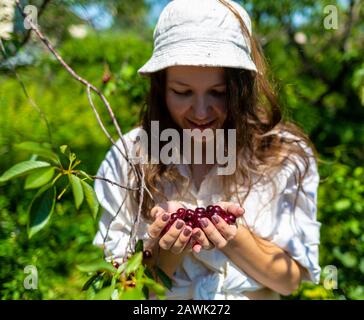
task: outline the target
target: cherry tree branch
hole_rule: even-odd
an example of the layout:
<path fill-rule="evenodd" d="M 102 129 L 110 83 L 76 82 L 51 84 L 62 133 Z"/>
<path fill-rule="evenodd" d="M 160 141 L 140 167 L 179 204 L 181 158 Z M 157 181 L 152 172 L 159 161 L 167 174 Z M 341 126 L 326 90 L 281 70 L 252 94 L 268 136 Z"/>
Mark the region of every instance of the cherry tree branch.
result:
<path fill-rule="evenodd" d="M 98 176 L 93 176 L 91 175 L 90 177 L 97 180 L 102 180 L 107 182 L 113 185 L 115 185 L 119 187 L 120 188 L 125 189 L 131 191 L 136 191 L 140 189 L 141 188 L 135 187 L 137 188 L 133 188 L 121 185 L 119 183 L 109 180 L 109 179 Z"/>
<path fill-rule="evenodd" d="M 128 190 L 133 191 L 139 191 L 139 206 L 135 222 L 132 228 L 131 236 L 129 240 L 128 247 L 132 246 L 132 250 L 136 242 L 137 231 L 139 226 L 140 218 L 144 196 L 144 189 L 153 200 L 153 196 L 146 186 L 144 180 L 144 170 L 140 165 L 141 171 L 140 173 L 133 162 L 129 157 L 129 150 L 113 111 L 108 101 L 99 89 L 77 74 L 65 61 L 35 24 L 28 18 L 28 23 L 31 28 L 63 67 L 69 72 L 74 79 L 86 86 L 86 90 L 89 103 L 96 117 L 98 123 L 104 133 L 110 141 L 117 149 L 123 157 L 130 165 L 138 181 L 138 188 L 129 188 L 118 184 L 105 178 L 99 177 L 94 177 Z M 95 92 L 101 99 L 109 114 L 113 124 L 122 143 L 125 151 L 125 155 L 111 136 L 104 125 L 98 112 L 97 111 L 92 99 L 91 91 Z M 23 11 L 18 0 L 16 0 L 16 5 L 25 19 L 26 15 Z M 118 211 L 110 222 L 108 229 L 109 230 L 112 222 L 116 217 L 121 209 L 118 210 Z M 104 248 L 107 237 L 108 231 L 103 239 L 104 243 Z M 123 202 L 124 204 L 125 198 Z"/>

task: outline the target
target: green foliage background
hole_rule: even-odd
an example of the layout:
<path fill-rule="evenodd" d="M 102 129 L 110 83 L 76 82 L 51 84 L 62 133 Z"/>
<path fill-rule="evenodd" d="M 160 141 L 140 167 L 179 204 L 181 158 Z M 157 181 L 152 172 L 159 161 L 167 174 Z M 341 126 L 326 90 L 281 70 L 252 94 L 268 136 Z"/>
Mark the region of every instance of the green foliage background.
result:
<path fill-rule="evenodd" d="M 355 1 L 342 1 L 336 4 L 339 9 L 339 31 L 323 29 L 323 6 L 330 3 L 325 1 L 284 1 L 277 3 L 254 1 L 244 2 L 251 16 L 276 81 L 285 115 L 303 127 L 315 144 L 322 160 L 319 167 L 321 179 L 318 201 L 318 217 L 321 224 L 320 264 L 325 271 L 325 266 L 334 265 L 338 271 L 338 289 L 330 290 L 324 289 L 325 272 L 320 285 L 303 284 L 299 290 L 285 299 L 364 299 L 364 153 L 364 42 L 363 7 Z M 86 293 L 80 290 L 87 277 L 76 269 L 76 264 L 102 255 L 91 243 L 97 229 L 97 221 L 93 220 L 84 204 L 77 212 L 70 193 L 59 203 L 49 225 L 29 241 L 26 234 L 27 208 L 34 194 L 23 190 L 24 181 L 19 179 L 0 186 L 0 299 L 86 299 Z M 58 48 L 64 58 L 78 73 L 103 90 L 110 102 L 124 133 L 136 124 L 148 85 L 147 81 L 138 76 L 136 71 L 149 57 L 152 51 L 152 28 L 141 34 L 140 27 L 123 24 L 123 11 L 116 12 L 118 24 L 112 29 L 97 32 L 90 30 L 88 36 L 82 39 L 72 38 L 64 29 L 61 36 L 50 22 L 58 9 L 69 13 L 68 1 L 61 2 L 63 6 L 49 6 L 39 23 L 47 25 L 47 34 L 58 40 Z M 99 128 L 87 100 L 85 88 L 78 83 L 36 42 L 31 41 L 28 45 L 36 57 L 34 63 L 23 66 L 18 63 L 16 70 L 24 83 L 30 96 L 48 117 L 52 132 L 52 143 L 57 146 L 68 144 L 82 161 L 82 170 L 94 174 L 110 146 L 108 141 Z M 17 162 L 28 159 L 29 155 L 15 149 L 15 144 L 24 141 L 48 141 L 46 126 L 23 92 L 13 72 L 2 65 L 0 79 L 0 174 Z M 38 269 L 39 277 L 38 290 L 24 290 L 25 265 L 35 265 Z M 352 2 L 359 18 L 353 20 L 347 36 L 344 31 L 349 23 Z M 293 38 L 296 32 L 303 32 L 307 38 L 306 44 L 297 44 Z M 106 111 L 100 106 L 99 110 L 108 128 L 115 134 Z M 6 48 L 11 53 L 18 40 L 5 41 Z M 108 68 L 112 79 L 106 84 L 101 81 Z M 297 24 L 293 16 L 299 13 L 305 23 Z M 143 16 L 148 6 L 141 1 L 139 11 Z M 63 18 L 66 25 L 74 22 L 75 16 L 68 20 Z"/>

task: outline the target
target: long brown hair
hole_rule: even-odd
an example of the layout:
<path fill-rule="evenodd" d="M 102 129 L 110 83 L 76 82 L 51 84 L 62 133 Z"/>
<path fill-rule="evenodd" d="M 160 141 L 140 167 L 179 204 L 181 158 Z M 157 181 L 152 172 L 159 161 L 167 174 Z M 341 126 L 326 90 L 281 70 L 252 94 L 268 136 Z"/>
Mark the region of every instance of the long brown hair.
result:
<path fill-rule="evenodd" d="M 225 68 L 227 117 L 223 129 L 236 129 L 237 145 L 237 165 L 235 173 L 231 175 L 222 176 L 225 196 L 228 202 L 232 194 L 236 196 L 240 205 L 244 208 L 244 202 L 256 183 L 263 179 L 268 179 L 266 183 L 272 183 L 274 177 L 287 162 L 292 162 L 296 169 L 297 193 L 303 191 L 302 182 L 308 170 L 310 155 L 304 150 L 303 145 L 310 147 L 313 152 L 313 156 L 316 162 L 317 153 L 308 136 L 295 124 L 284 119 L 278 102 L 277 95 L 268 78 L 265 58 L 257 41 L 249 33 L 242 19 L 236 9 L 224 0 L 218 0 L 231 10 L 240 22 L 242 31 L 250 41 L 252 58 L 259 72 L 230 68 Z M 174 122 L 170 115 L 166 105 L 165 97 L 166 83 L 166 71 L 165 69 L 150 75 L 150 87 L 145 106 L 141 112 L 140 125 L 148 134 L 149 140 L 151 136 L 151 120 L 159 121 L 160 130 L 171 128 L 181 130 Z M 163 180 L 175 183 L 177 189 L 177 183 L 182 177 L 175 166 L 162 164 L 148 164 L 143 167 L 145 174 L 145 183 L 148 188 L 157 198 L 167 200 L 164 194 L 163 185 Z M 145 196 L 142 206 L 142 214 L 147 220 L 151 209 L 155 204 L 151 197 Z M 247 191 L 243 194 L 237 192 L 240 183 L 245 185 Z M 295 137 L 290 138 L 280 135 L 281 131 L 289 133 Z M 135 192 L 135 200 L 139 199 L 139 193 Z M 298 161 L 304 164 L 303 170 Z M 161 142 L 160 149 L 164 146 Z M 148 152 L 150 160 L 150 150 Z"/>

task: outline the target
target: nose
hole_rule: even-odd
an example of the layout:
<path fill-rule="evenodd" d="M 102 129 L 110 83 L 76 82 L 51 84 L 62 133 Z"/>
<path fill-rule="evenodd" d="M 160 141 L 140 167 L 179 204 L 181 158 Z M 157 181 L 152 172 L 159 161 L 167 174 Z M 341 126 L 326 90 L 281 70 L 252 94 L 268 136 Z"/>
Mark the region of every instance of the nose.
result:
<path fill-rule="evenodd" d="M 201 95 L 202 96 L 197 96 L 194 102 L 193 103 L 193 115 L 195 120 L 200 121 L 207 119 L 210 111 L 211 106 L 210 103 L 207 98 Z"/>

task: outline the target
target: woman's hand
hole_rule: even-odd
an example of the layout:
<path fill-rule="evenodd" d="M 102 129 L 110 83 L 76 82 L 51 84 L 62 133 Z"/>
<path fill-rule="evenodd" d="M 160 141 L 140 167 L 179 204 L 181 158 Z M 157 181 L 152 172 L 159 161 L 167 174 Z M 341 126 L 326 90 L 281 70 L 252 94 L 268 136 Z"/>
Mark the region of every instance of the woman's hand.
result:
<path fill-rule="evenodd" d="M 184 207 L 179 202 L 173 201 L 168 201 L 168 202 L 155 206 L 151 211 L 151 215 L 154 220 L 148 227 L 148 233 L 151 238 L 155 240 L 159 240 L 159 245 L 162 249 L 170 251 L 175 254 L 180 254 L 191 250 L 192 246 L 190 239 L 192 234 L 192 230 L 191 227 L 185 225 L 184 221 L 180 219 L 177 219 L 165 234 L 161 237 L 161 233 L 170 220 L 171 213 L 176 212 L 178 208 Z"/>
<path fill-rule="evenodd" d="M 230 225 L 217 215 L 211 217 L 212 222 L 207 218 L 202 219 L 201 224 L 202 230 L 199 228 L 195 228 L 192 233 L 192 239 L 198 243 L 204 249 L 208 250 L 214 247 L 221 249 L 225 247 L 229 241 L 233 239 L 236 235 L 237 231 L 237 225 Z M 230 202 L 221 202 L 216 205 L 218 205 L 229 213 L 233 214 L 236 218 L 240 217 L 244 214 L 245 210 L 238 205 Z M 199 252 L 196 249 L 194 245 L 194 251 Z"/>

